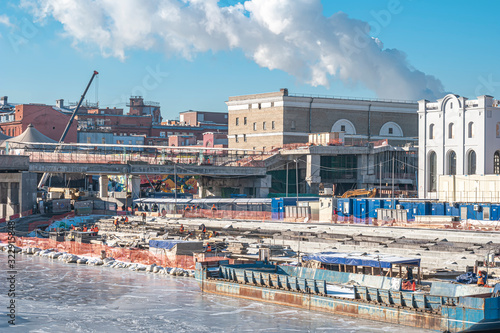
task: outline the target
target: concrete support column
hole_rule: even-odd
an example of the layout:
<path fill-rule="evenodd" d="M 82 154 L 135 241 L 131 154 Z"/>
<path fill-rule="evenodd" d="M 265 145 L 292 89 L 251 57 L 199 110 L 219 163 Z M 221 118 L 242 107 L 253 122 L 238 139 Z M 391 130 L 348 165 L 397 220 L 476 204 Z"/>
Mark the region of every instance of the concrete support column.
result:
<path fill-rule="evenodd" d="M 99 181 L 99 194 L 101 198 L 105 198 L 108 197 L 108 184 L 109 180 L 108 176 L 104 175 L 101 175 Z"/>
<path fill-rule="evenodd" d="M 206 186 L 207 180 L 206 182 L 206 177 L 201 177 L 201 175 L 198 181 L 198 194 L 200 198 L 204 198 L 207 196 L 206 194 L 207 184 Z"/>
<path fill-rule="evenodd" d="M 131 198 L 134 199 L 139 198 L 140 196 L 140 184 L 141 184 L 139 176 L 131 176 L 131 181 L 130 179 L 131 187 Z"/>
<path fill-rule="evenodd" d="M 272 183 L 272 179 L 271 175 L 267 175 L 266 177 L 258 179 L 255 182 L 255 197 L 258 198 L 265 198 L 268 196 L 270 187 Z"/>
<path fill-rule="evenodd" d="M 319 189 L 319 183 L 321 182 L 320 171 L 320 162 L 321 160 L 320 155 L 316 155 L 309 154 L 307 155 L 306 172 L 306 193 L 318 193 Z"/>
<path fill-rule="evenodd" d="M 13 215 L 15 214 L 15 210 L 13 205 L 13 201 L 12 194 L 13 196 L 12 182 L 8 182 L 7 185 L 7 198 L 6 215 L 9 216 Z"/>

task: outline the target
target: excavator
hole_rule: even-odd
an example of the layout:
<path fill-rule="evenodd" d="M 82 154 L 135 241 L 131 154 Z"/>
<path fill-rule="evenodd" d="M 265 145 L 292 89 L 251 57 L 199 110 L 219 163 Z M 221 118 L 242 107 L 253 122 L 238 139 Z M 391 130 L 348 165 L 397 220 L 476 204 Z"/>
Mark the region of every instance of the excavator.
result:
<path fill-rule="evenodd" d="M 347 191 L 340 197 L 343 198 L 347 198 L 361 196 L 365 196 L 369 198 L 371 198 L 375 197 L 377 193 L 377 189 L 375 188 L 373 188 L 368 190 L 366 189 L 356 189 Z"/>

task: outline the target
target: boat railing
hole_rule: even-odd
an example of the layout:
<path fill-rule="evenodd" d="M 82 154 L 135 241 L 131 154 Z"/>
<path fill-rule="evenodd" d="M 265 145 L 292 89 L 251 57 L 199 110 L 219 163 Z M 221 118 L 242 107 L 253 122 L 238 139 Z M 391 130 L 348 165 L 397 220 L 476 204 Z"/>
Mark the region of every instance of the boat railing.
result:
<path fill-rule="evenodd" d="M 327 282 L 324 280 L 309 279 L 263 271 L 230 267 L 231 266 L 221 266 L 219 269 L 219 278 L 228 281 L 265 287 L 322 295 L 327 295 Z M 373 302 L 390 306 L 404 307 L 422 311 L 439 312 L 443 305 L 450 306 L 456 306 L 459 302 L 459 297 L 436 296 L 408 291 L 399 291 L 360 286 L 353 286 L 354 298 L 366 302 Z"/>
<path fill-rule="evenodd" d="M 291 276 L 256 270 L 248 270 L 223 266 L 221 266 L 219 272 L 219 278 L 230 281 L 266 287 L 316 294 L 325 295 L 327 294 L 326 281 L 322 280 L 318 280 L 301 278 Z"/>
<path fill-rule="evenodd" d="M 368 302 L 374 302 L 381 303 L 392 306 L 398 306 L 429 311 L 439 311 L 443 305 L 454 306 L 459 303 L 459 298 L 455 297 L 437 296 L 412 292 L 398 291 L 360 286 L 354 286 L 354 293 L 355 299 L 359 299 Z"/>

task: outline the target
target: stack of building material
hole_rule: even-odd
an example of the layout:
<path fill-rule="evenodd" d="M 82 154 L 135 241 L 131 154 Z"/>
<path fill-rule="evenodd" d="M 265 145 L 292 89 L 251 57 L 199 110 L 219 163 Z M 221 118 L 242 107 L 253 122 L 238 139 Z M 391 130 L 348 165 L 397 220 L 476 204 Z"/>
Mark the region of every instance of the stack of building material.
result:
<path fill-rule="evenodd" d="M 248 250 L 248 243 L 240 243 L 236 242 L 234 243 L 230 243 L 228 247 L 227 246 L 227 251 L 236 254 L 247 254 Z"/>

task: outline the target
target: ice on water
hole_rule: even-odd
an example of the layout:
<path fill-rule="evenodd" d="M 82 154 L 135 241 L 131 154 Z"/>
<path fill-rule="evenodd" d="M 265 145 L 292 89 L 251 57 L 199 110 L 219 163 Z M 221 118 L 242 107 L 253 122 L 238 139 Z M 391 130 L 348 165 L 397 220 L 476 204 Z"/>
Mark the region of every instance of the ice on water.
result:
<path fill-rule="evenodd" d="M 16 268 L 18 272 L 16 284 L 16 327 L 10 327 L 7 322 L 6 309 L 8 302 L 6 284 L 0 282 L 0 332 L 8 330 L 14 332 L 141 332 L 302 332 L 326 331 L 359 332 L 391 332 L 402 329 L 406 332 L 422 332 L 420 330 L 322 313 L 314 312 L 266 303 L 202 293 L 194 279 L 126 270 L 116 270 L 108 267 L 68 264 L 53 259 L 17 254 Z M 0 253 L 0 271 L 7 272 L 7 253 Z"/>

